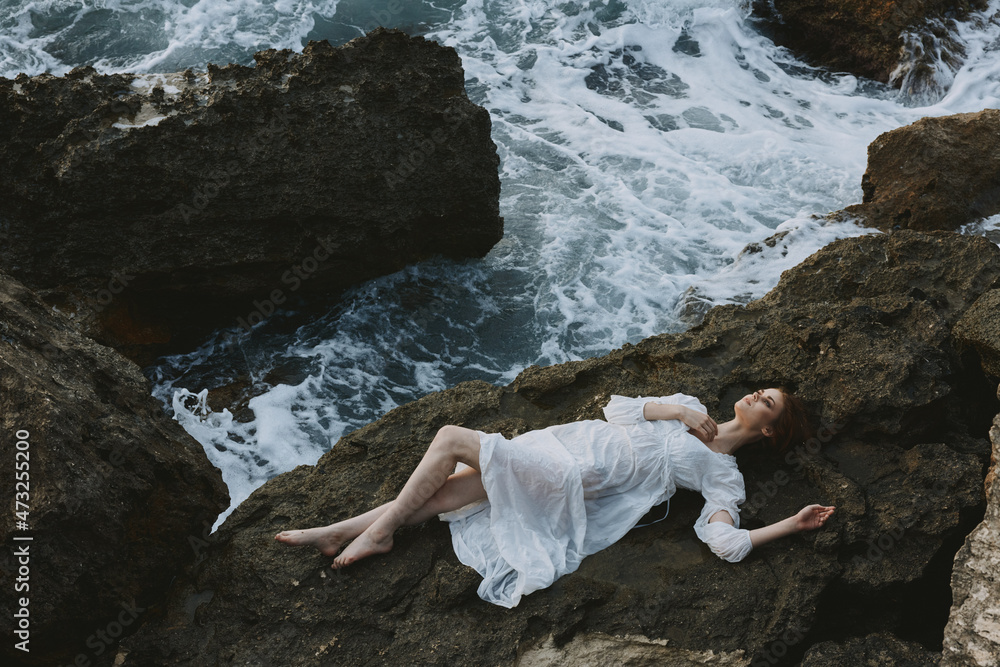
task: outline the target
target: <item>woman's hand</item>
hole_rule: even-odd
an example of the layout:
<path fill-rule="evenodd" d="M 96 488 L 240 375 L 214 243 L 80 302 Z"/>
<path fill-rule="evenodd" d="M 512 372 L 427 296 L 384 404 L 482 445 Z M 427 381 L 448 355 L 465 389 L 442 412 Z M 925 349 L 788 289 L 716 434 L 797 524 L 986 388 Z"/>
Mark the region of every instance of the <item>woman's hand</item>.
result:
<path fill-rule="evenodd" d="M 653 401 L 643 404 L 643 417 L 647 420 L 678 420 L 688 427 L 690 433 L 704 442 L 711 442 L 718 435 L 718 427 L 715 421 L 706 414 L 688 407 L 676 404 L 661 404 Z"/>
<path fill-rule="evenodd" d="M 823 506 L 818 504 L 814 504 L 806 507 L 799 511 L 794 517 L 796 530 L 800 532 L 802 531 L 813 530 L 822 527 L 830 516 L 834 513 L 835 506 Z"/>
<path fill-rule="evenodd" d="M 749 531 L 751 543 L 754 548 L 778 538 L 804 531 L 816 529 L 824 525 L 829 517 L 834 513 L 835 507 L 813 504 L 804 508 L 794 515 L 773 524 Z"/>
<path fill-rule="evenodd" d="M 693 409 L 681 406 L 683 408 L 678 416 L 680 421 L 689 427 L 690 432 L 704 442 L 712 442 L 718 433 L 718 426 L 714 420 L 706 414 Z"/>

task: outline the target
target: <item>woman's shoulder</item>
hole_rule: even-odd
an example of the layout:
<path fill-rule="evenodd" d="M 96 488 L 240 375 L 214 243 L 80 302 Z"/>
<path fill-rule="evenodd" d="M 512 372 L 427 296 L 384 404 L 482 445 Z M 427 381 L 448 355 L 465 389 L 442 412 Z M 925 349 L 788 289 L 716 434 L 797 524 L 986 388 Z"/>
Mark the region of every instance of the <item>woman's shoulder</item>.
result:
<path fill-rule="evenodd" d="M 716 486 L 742 490 L 744 487 L 744 480 L 735 457 L 729 454 L 718 453 L 713 451 L 709 460 L 709 466 L 706 475 L 712 482 Z"/>

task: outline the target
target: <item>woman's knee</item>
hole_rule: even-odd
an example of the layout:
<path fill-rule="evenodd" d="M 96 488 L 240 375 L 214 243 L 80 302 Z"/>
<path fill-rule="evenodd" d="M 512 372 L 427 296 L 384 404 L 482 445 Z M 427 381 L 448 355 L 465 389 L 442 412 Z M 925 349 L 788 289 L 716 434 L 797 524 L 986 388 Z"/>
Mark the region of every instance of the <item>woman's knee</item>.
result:
<path fill-rule="evenodd" d="M 468 428 L 452 425 L 447 425 L 440 428 L 432 442 L 432 446 L 448 453 L 458 460 L 477 467 L 478 459 L 479 441 L 476 432 Z"/>
<path fill-rule="evenodd" d="M 449 424 L 438 429 L 435 440 L 439 440 L 452 441 L 458 438 L 461 431 L 466 430 L 461 427 Z"/>
<path fill-rule="evenodd" d="M 453 425 L 446 425 L 439 429 L 432 443 L 438 447 L 453 451 L 463 446 L 467 438 L 466 433 L 468 429 Z"/>

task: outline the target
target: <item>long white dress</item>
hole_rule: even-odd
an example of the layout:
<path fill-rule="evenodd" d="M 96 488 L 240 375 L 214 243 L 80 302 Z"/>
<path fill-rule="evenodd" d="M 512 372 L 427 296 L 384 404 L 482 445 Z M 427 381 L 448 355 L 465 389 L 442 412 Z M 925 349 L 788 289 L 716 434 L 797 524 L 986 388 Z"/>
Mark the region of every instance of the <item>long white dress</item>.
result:
<path fill-rule="evenodd" d="M 558 578 L 577 569 L 584 558 L 618 541 L 654 506 L 669 499 L 678 487 L 701 492 L 706 502 L 694 529 L 718 556 L 733 562 L 743 559 L 752 549 L 748 531 L 739 529 L 738 505 L 745 500 L 744 481 L 733 456 L 714 452 L 688 432 L 680 420 L 645 420 L 641 410 L 646 402 L 681 404 L 707 414 L 705 407 L 694 397 L 677 394 L 665 397 L 612 397 L 604 412 L 607 421 L 589 420 L 554 426 L 507 439 L 500 435 L 481 432 L 480 468 L 488 499 L 439 516 L 450 524 L 454 548 L 459 560 L 484 576 L 478 592 L 482 599 L 507 608 L 517 605 L 522 596 L 551 585 Z M 707 520 L 721 509 L 729 512 L 736 526 Z"/>

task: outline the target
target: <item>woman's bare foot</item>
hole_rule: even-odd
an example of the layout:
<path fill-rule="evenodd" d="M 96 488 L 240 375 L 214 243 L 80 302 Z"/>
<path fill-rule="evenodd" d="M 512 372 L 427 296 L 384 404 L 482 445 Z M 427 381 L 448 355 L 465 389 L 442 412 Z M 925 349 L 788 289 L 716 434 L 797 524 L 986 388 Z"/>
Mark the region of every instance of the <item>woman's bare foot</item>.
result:
<path fill-rule="evenodd" d="M 320 550 L 323 555 L 330 556 L 336 555 L 345 541 L 349 540 L 352 536 L 345 534 L 336 523 L 328 526 L 299 530 L 284 531 L 275 535 L 275 540 L 289 545 L 300 546 L 312 546 Z"/>
<path fill-rule="evenodd" d="M 369 530 L 357 537 L 331 565 L 332 569 L 340 569 L 366 557 L 390 551 L 393 545 L 393 541 L 391 533 L 384 539 L 376 539 Z"/>

